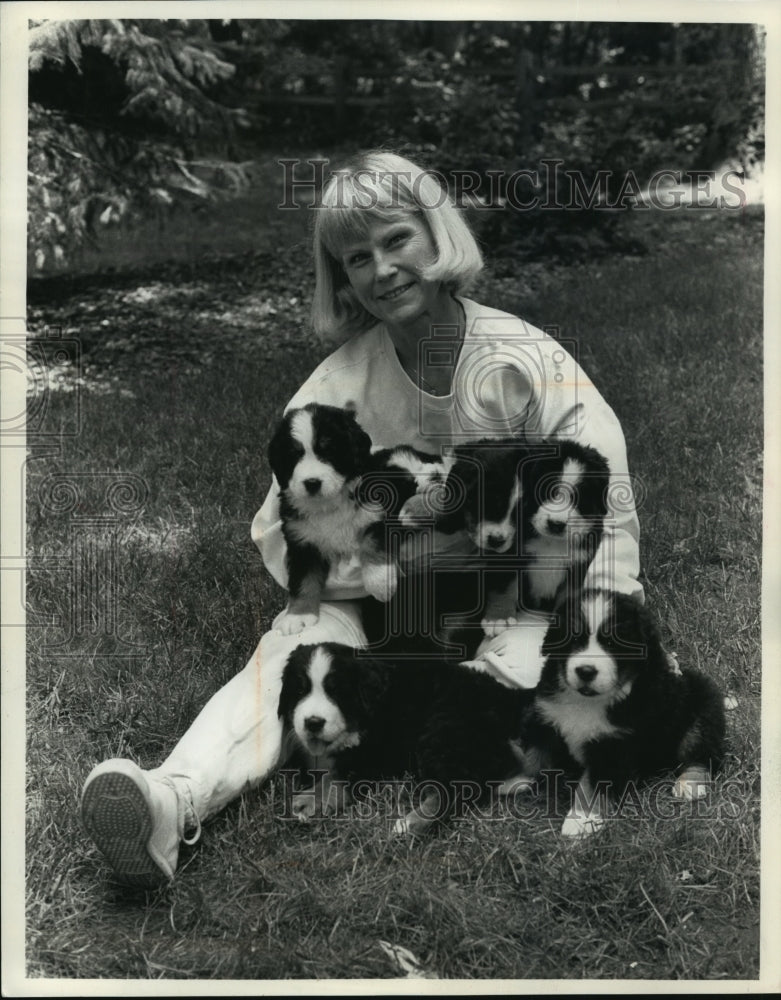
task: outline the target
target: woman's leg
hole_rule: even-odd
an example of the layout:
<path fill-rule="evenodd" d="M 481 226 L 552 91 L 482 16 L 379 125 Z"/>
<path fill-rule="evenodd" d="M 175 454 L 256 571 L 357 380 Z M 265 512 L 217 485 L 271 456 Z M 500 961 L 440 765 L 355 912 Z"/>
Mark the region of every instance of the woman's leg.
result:
<path fill-rule="evenodd" d="M 96 766 L 86 780 L 82 797 L 82 816 L 88 833 L 106 856 L 121 881 L 150 887 L 174 876 L 181 839 L 197 840 L 201 822 L 217 812 L 244 790 L 265 780 L 283 759 L 283 729 L 277 710 L 283 669 L 289 655 L 298 645 L 330 641 L 361 647 L 366 643 L 356 603 L 350 602 L 323 603 L 318 623 L 293 636 L 284 636 L 273 629 L 263 637 L 247 666 L 211 698 L 163 764 L 154 770 L 143 771 L 130 760 L 110 760 Z"/>

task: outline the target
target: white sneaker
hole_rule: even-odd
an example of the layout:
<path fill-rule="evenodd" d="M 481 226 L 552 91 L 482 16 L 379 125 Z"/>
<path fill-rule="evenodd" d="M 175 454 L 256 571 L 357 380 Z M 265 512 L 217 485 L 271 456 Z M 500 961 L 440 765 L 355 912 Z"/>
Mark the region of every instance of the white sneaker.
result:
<path fill-rule="evenodd" d="M 200 824 L 183 782 L 149 776 L 129 759 L 110 759 L 96 766 L 86 780 L 81 797 L 81 814 L 86 831 L 109 862 L 117 879 L 126 884 L 141 888 L 158 888 L 172 879 L 177 865 L 180 840 L 193 844 L 200 835 Z M 196 828 L 193 836 L 185 838 L 185 825 Z"/>

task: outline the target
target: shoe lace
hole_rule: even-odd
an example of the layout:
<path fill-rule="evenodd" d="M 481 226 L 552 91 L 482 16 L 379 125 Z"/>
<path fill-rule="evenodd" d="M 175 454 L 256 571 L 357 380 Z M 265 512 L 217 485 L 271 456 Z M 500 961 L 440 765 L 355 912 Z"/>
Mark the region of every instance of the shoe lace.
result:
<path fill-rule="evenodd" d="M 188 783 L 183 776 L 168 775 L 159 777 L 161 781 L 173 789 L 177 796 L 178 812 L 177 820 L 179 837 L 186 845 L 191 845 L 197 842 L 201 835 L 201 822 L 194 807 L 192 796 Z M 187 830 L 192 831 L 189 835 L 185 834 Z"/>

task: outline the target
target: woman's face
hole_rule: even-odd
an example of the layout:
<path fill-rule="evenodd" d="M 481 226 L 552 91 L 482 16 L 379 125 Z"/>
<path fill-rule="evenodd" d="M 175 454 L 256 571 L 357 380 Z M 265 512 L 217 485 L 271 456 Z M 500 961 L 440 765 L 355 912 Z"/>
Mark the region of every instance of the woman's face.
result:
<path fill-rule="evenodd" d="M 436 311 L 438 300 L 442 292 L 442 284 L 422 278 L 421 271 L 434 260 L 436 254 L 433 242 L 425 223 L 413 214 L 392 220 L 375 219 L 370 222 L 367 234 L 350 241 L 342 248 L 340 259 L 350 284 L 358 300 L 369 313 L 385 323 L 389 328 L 407 326 L 425 315 Z"/>

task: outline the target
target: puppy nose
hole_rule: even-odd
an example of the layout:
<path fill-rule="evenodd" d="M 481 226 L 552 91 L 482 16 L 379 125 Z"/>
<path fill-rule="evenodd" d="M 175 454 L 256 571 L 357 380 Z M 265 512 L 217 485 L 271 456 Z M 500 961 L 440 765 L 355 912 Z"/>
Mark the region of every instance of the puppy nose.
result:
<path fill-rule="evenodd" d="M 503 535 L 496 533 L 490 533 L 487 538 L 487 543 L 490 548 L 499 549 L 505 542 L 505 538 Z"/>
<path fill-rule="evenodd" d="M 575 668 L 575 672 L 581 680 L 588 682 L 592 680 L 597 674 L 597 668 L 592 665 L 582 665 Z"/>
<path fill-rule="evenodd" d="M 566 526 L 564 521 L 560 521 L 549 518 L 547 524 L 548 531 L 552 534 L 562 534 L 564 531 Z"/>
<path fill-rule="evenodd" d="M 320 732 L 323 728 L 325 723 L 325 719 L 317 716 L 310 716 L 305 719 L 304 724 L 307 731 L 313 734 Z"/>
<path fill-rule="evenodd" d="M 311 495 L 318 493 L 322 485 L 322 481 L 317 478 L 308 478 L 303 481 L 303 484 L 307 492 Z"/>

